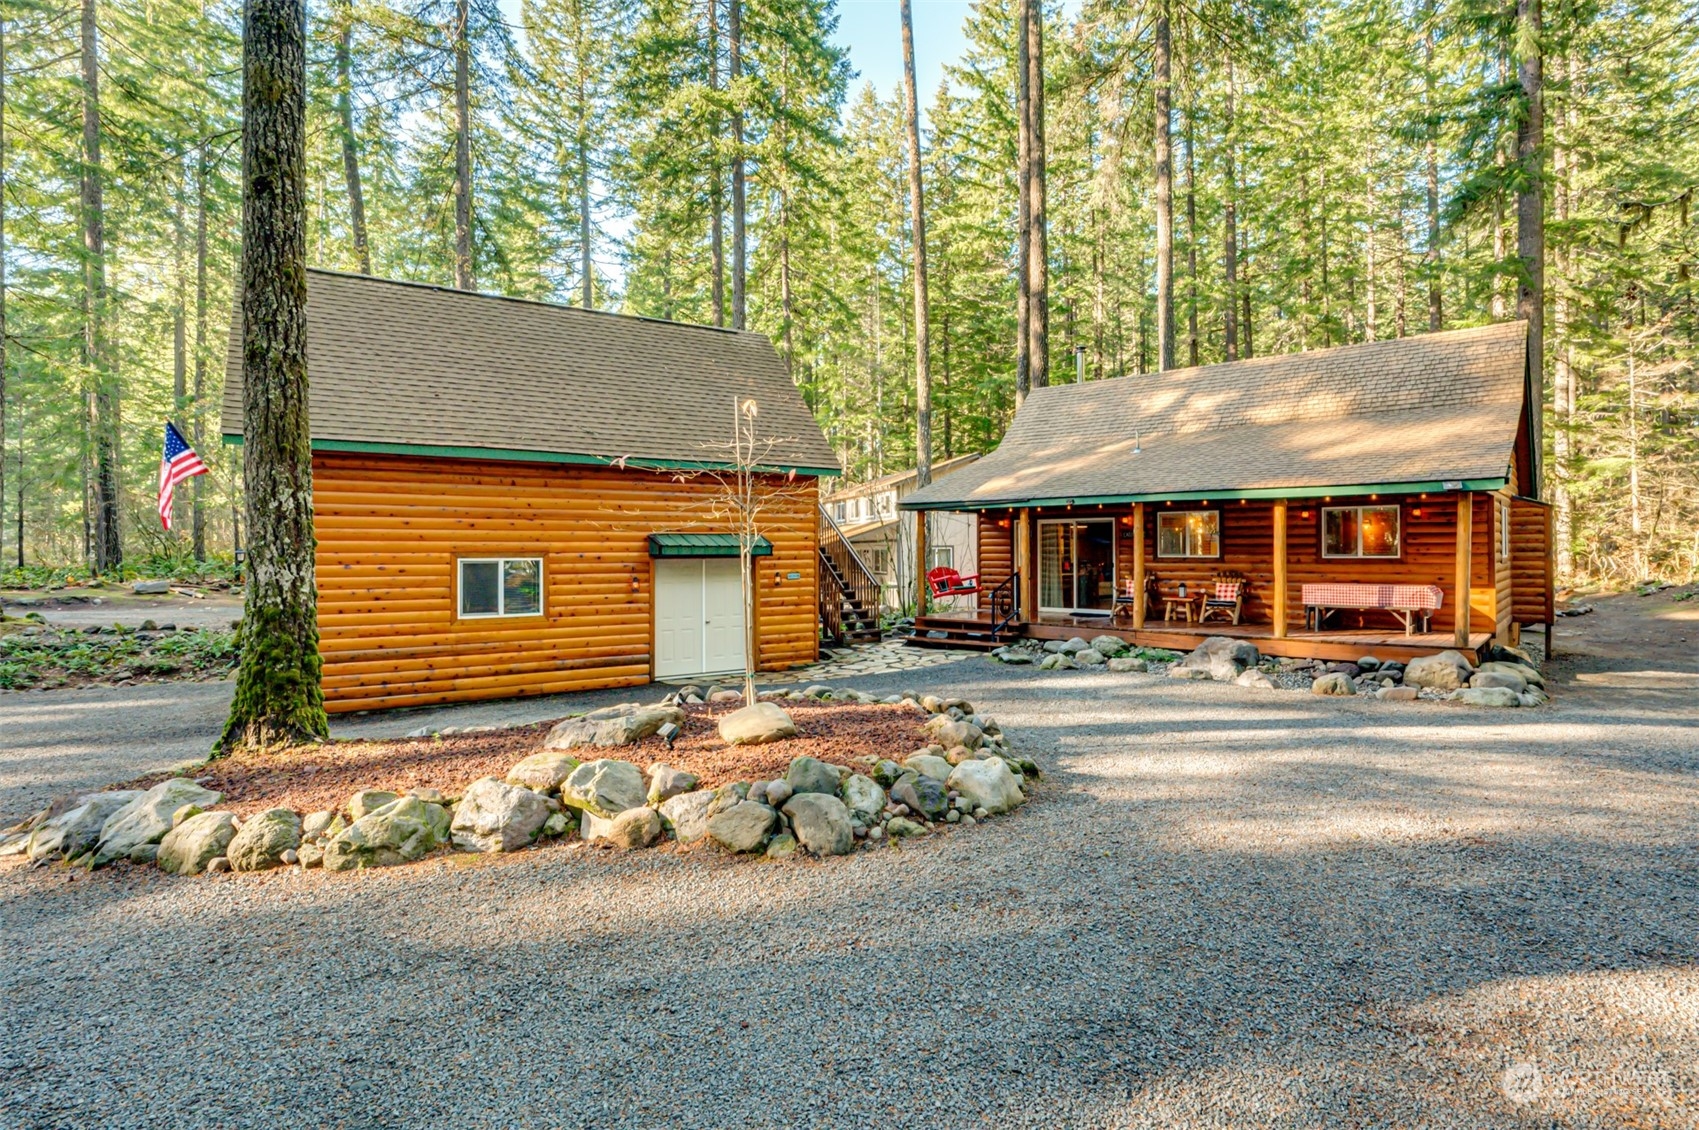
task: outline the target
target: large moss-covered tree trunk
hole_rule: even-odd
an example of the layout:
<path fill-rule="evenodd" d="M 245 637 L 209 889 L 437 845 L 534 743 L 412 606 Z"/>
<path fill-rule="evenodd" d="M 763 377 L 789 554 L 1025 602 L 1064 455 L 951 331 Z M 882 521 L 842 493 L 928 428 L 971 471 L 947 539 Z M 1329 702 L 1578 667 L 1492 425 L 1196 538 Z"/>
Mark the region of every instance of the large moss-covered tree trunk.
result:
<path fill-rule="evenodd" d="M 220 748 L 291 745 L 324 740 L 328 727 L 323 707 L 316 623 L 306 330 L 305 227 L 305 80 L 304 11 L 301 0 L 247 0 L 244 55 L 244 211 L 242 265 L 244 468 L 250 566 L 235 697 Z"/>

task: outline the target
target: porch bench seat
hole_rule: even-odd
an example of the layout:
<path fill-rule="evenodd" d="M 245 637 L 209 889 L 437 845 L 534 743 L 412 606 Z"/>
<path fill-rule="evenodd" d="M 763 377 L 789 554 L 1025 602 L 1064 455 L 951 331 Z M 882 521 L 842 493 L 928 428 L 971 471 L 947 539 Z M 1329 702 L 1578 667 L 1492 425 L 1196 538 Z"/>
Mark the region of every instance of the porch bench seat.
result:
<path fill-rule="evenodd" d="M 1418 621 L 1427 632 L 1431 613 L 1441 607 L 1444 593 L 1435 585 L 1337 583 L 1302 584 L 1301 593 L 1306 625 L 1320 631 L 1328 615 L 1337 610 L 1382 610 L 1391 612 L 1404 626 L 1406 635 L 1412 634 Z"/>

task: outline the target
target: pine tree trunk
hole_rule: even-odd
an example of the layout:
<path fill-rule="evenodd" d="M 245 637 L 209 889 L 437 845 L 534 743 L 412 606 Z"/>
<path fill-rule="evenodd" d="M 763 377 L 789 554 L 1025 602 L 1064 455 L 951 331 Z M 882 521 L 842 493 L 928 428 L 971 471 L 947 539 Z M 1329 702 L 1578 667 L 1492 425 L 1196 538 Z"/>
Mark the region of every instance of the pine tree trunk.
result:
<path fill-rule="evenodd" d="M 1185 134 L 1186 166 L 1185 204 L 1187 227 L 1187 246 L 1188 284 L 1187 293 L 1188 315 L 1188 362 L 1191 367 L 1200 365 L 1200 339 L 1198 321 L 1197 248 L 1194 140 L 1193 134 L 1195 107 L 1187 113 Z"/>
<path fill-rule="evenodd" d="M 1439 193 L 1437 147 L 1437 110 L 1434 103 L 1433 78 L 1435 43 L 1432 23 L 1435 18 L 1434 3 L 1430 0 L 1426 15 L 1428 26 L 1424 35 L 1424 68 L 1426 128 L 1425 147 L 1427 242 L 1425 253 L 1425 270 L 1428 286 L 1429 332 L 1438 332 L 1443 326 L 1443 306 L 1439 249 L 1440 237 Z"/>
<path fill-rule="evenodd" d="M 1224 177 L 1223 217 L 1224 223 L 1224 274 L 1225 278 L 1224 315 L 1224 355 L 1227 362 L 1238 359 L 1238 242 L 1236 200 L 1237 196 L 1235 110 L 1235 79 L 1233 62 L 1230 56 L 1227 62 L 1227 82 L 1223 131 Z"/>
<path fill-rule="evenodd" d="M 1365 207 L 1365 265 L 1366 271 L 1365 340 L 1373 342 L 1377 337 L 1377 270 L 1376 191 L 1373 148 L 1367 151 L 1365 173 L 1366 194 Z"/>
<path fill-rule="evenodd" d="M 1047 387 L 1049 376 L 1048 334 L 1049 326 L 1047 205 L 1043 31 L 1043 5 L 1041 0 L 1030 0 L 1027 30 L 1028 110 L 1030 117 L 1029 140 L 1029 175 L 1032 181 L 1029 217 L 1031 228 L 1028 275 L 1029 293 L 1029 374 L 1033 387 Z"/>
<path fill-rule="evenodd" d="M 1517 200 L 1518 228 L 1518 252 L 1521 262 L 1517 292 L 1516 314 L 1528 324 L 1527 393 L 1533 431 L 1530 445 L 1535 465 L 1534 483 L 1537 495 L 1542 477 L 1538 472 L 1542 459 L 1542 407 L 1544 403 L 1544 342 L 1543 325 L 1544 279 L 1543 151 L 1544 139 L 1542 21 L 1541 0 L 1518 0 L 1517 60 L 1519 81 L 1524 105 L 1516 130 L 1517 159 L 1522 168 L 1522 187 Z"/>
<path fill-rule="evenodd" d="M 578 198 L 581 286 L 581 305 L 585 310 L 594 309 L 594 279 L 588 141 L 581 123 L 577 146 L 578 176 L 577 192 Z"/>
<path fill-rule="evenodd" d="M 472 178 L 470 85 L 469 0 L 456 0 L 453 48 L 455 75 L 455 201 L 455 288 L 472 291 L 475 285 L 472 246 Z"/>
<path fill-rule="evenodd" d="M 921 145 L 918 118 L 912 21 L 910 0 L 900 0 L 900 13 L 904 68 L 906 132 L 909 155 L 908 179 L 913 249 L 913 311 L 915 335 L 916 429 L 915 435 L 917 486 L 924 487 L 931 483 L 931 394 L 928 289 Z M 925 611 L 925 560 L 920 558 L 916 572 L 916 606 L 918 611 Z M 916 542 L 923 546 L 925 539 L 922 533 Z M 922 529 L 923 515 L 917 522 L 917 530 Z"/>
<path fill-rule="evenodd" d="M 1032 387 L 1031 344 L 1031 292 L 1029 280 L 1032 236 L 1032 155 L 1030 67 L 1029 62 L 1030 39 L 1028 28 L 1034 17 L 1033 9 L 1041 0 L 1017 0 L 1016 53 L 1017 146 L 1016 163 L 1017 196 L 1016 301 L 1017 337 L 1015 355 L 1015 404 L 1018 411 Z"/>
<path fill-rule="evenodd" d="M 7 396 L 7 293 L 5 221 L 7 180 L 6 115 L 6 92 L 8 32 L 6 16 L 0 12 L 0 560 L 4 560 L 4 529 Z M 22 499 L 19 503 L 19 544 L 21 569 L 22 522 Z M 21 483 L 21 453 L 19 478 Z"/>
<path fill-rule="evenodd" d="M 731 323 L 733 329 L 743 330 L 746 323 L 746 185 L 744 142 L 744 116 L 740 81 L 742 69 L 741 0 L 728 0 L 728 68 L 732 99 L 732 154 L 731 177 L 732 241 L 732 302 Z"/>
<path fill-rule="evenodd" d="M 362 187 L 358 158 L 353 107 L 352 48 L 353 14 L 351 4 L 344 0 L 339 5 L 337 15 L 340 25 L 335 54 L 338 111 L 341 137 L 340 141 L 346 187 L 349 201 L 350 226 L 359 273 L 370 275 L 372 271 Z"/>
<path fill-rule="evenodd" d="M 203 432 L 208 320 L 208 193 L 207 184 L 208 170 L 205 143 L 198 151 L 196 170 L 197 215 L 196 219 L 195 324 L 191 421 L 191 442 L 204 459 Z M 205 560 L 205 514 L 203 506 L 202 488 L 207 476 L 197 476 L 191 480 L 191 529 L 192 551 L 197 561 Z"/>
<path fill-rule="evenodd" d="M 241 311 L 243 364 L 243 456 L 249 544 L 247 590 L 241 637 L 241 658 L 231 712 L 219 744 L 221 750 L 283 746 L 326 740 L 328 728 L 323 706 L 316 620 L 311 451 L 307 401 L 305 207 L 305 19 L 302 0 L 246 0 L 243 114 L 244 179 Z"/>
<path fill-rule="evenodd" d="M 1570 286 L 1572 282 L 1572 258 L 1567 244 L 1560 241 L 1556 258 L 1558 283 L 1554 299 L 1554 336 L 1559 345 L 1555 362 L 1552 396 L 1553 442 L 1552 494 L 1557 577 L 1566 584 L 1574 575 L 1572 502 L 1569 485 L 1573 456 L 1573 413 L 1576 396 L 1573 340 L 1570 331 L 1571 319 Z M 1575 159 L 1573 153 L 1577 122 L 1576 108 L 1578 69 L 1573 52 L 1565 56 L 1564 69 L 1568 79 L 1561 131 L 1554 146 L 1554 208 L 1561 230 L 1565 230 L 1573 208 Z"/>
<path fill-rule="evenodd" d="M 722 176 L 717 149 L 720 138 L 720 120 L 718 111 L 719 73 L 719 49 L 718 0 L 707 0 L 708 46 L 708 79 L 711 103 L 714 107 L 710 124 L 710 155 L 709 166 L 710 236 L 712 267 L 711 294 L 714 324 L 720 328 L 726 325 L 724 242 L 723 226 L 724 200 Z"/>
<path fill-rule="evenodd" d="M 1168 0 L 1161 0 L 1155 21 L 1154 68 L 1155 126 L 1154 135 L 1156 259 L 1156 329 L 1159 372 L 1174 368 L 1175 335 L 1173 301 L 1173 264 L 1171 39 Z"/>
<path fill-rule="evenodd" d="M 172 343 L 173 349 L 173 390 L 172 423 L 184 427 L 184 414 L 188 407 L 187 309 L 188 293 L 187 235 L 185 218 L 184 186 L 180 161 L 175 179 L 174 232 L 174 252 L 175 294 L 173 305 Z M 172 521 L 172 538 L 180 540 L 186 491 L 178 491 L 173 494 Z"/>
<path fill-rule="evenodd" d="M 112 366 L 107 335 L 108 300 L 105 261 L 101 115 L 99 95 L 99 53 L 95 0 L 81 0 L 81 37 L 83 161 L 81 183 L 82 232 L 84 243 L 84 361 L 93 375 L 91 432 L 93 443 L 93 565 L 99 573 L 119 569 L 122 559 L 119 488 L 120 390 Z"/>

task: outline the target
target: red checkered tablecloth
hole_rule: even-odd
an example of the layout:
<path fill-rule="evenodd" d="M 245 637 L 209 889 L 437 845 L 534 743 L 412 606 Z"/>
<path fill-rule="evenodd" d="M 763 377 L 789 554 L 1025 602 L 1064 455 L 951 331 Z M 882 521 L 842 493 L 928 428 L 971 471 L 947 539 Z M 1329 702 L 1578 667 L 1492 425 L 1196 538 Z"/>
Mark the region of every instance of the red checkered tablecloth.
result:
<path fill-rule="evenodd" d="M 1443 593 L 1436 585 L 1323 583 L 1301 585 L 1302 603 L 1308 607 L 1411 610 L 1435 610 L 1441 607 Z"/>

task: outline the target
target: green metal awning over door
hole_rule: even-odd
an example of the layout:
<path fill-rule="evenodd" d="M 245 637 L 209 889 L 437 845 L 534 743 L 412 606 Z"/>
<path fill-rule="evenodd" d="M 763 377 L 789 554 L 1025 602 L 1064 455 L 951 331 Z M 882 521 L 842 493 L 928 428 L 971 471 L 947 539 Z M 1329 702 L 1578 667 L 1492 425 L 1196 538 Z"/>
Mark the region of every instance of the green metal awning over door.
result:
<path fill-rule="evenodd" d="M 736 557 L 740 555 L 739 537 L 732 534 L 666 533 L 648 534 L 649 555 L 655 558 L 688 557 Z M 772 544 L 764 537 L 758 537 L 751 551 L 751 556 L 771 556 L 773 549 Z"/>

